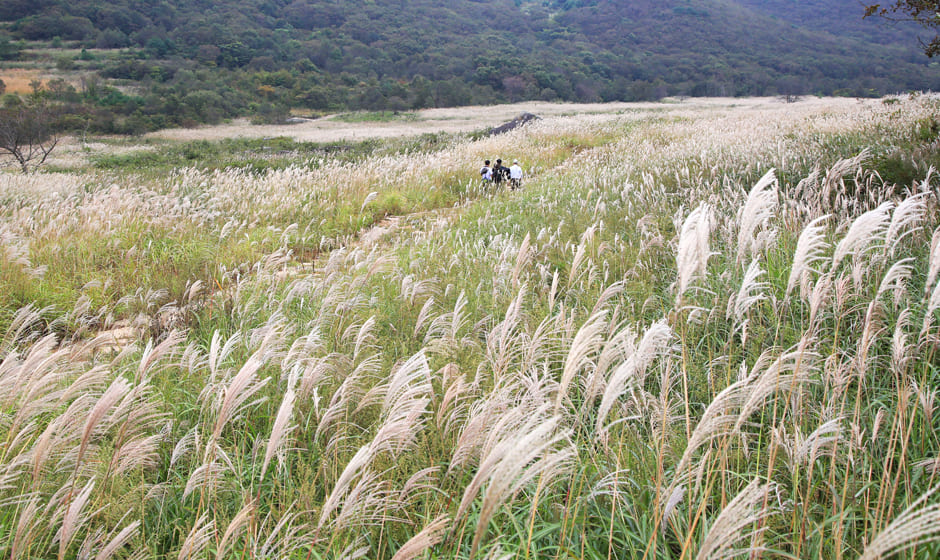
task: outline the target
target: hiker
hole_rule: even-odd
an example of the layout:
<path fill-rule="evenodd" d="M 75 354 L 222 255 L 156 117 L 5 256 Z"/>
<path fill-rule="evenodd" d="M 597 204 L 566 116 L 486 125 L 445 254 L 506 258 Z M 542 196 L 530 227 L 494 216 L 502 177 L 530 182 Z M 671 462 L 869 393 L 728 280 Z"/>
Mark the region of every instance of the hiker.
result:
<path fill-rule="evenodd" d="M 494 186 L 498 189 L 502 184 L 503 180 L 508 178 L 509 174 L 509 169 L 502 165 L 502 159 L 497 159 L 492 171 L 493 177 Z"/>
<path fill-rule="evenodd" d="M 510 186 L 511 190 L 515 190 L 521 187 L 521 183 L 523 175 L 523 170 L 519 164 L 518 160 L 514 160 L 512 165 L 509 169 L 509 174 Z"/>
<path fill-rule="evenodd" d="M 485 160 L 484 165 L 480 171 L 482 181 L 485 186 L 493 180 L 493 172 L 490 166 L 490 160 Z"/>

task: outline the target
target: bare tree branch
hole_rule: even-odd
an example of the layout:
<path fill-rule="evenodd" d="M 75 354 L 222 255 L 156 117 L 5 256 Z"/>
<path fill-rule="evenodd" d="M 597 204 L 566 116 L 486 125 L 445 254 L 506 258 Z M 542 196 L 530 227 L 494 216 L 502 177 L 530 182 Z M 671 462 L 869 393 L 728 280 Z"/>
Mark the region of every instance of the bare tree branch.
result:
<path fill-rule="evenodd" d="M 4 153 L 11 156 L 25 173 L 43 165 L 58 143 L 59 138 L 55 126 L 55 110 L 43 102 L 33 102 L 0 109 L 0 154 Z"/>
<path fill-rule="evenodd" d="M 871 4 L 865 4 L 865 17 L 878 16 L 897 21 L 913 21 L 934 32 L 940 31 L 940 0 L 895 0 L 894 2 L 884 5 L 879 3 Z M 920 41 L 926 55 L 932 57 L 940 53 L 940 33 L 928 42 Z"/>

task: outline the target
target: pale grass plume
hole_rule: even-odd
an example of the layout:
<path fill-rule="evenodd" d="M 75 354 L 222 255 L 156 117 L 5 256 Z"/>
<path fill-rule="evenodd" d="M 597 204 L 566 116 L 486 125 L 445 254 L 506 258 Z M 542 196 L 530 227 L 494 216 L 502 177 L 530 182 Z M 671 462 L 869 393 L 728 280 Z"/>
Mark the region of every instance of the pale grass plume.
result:
<path fill-rule="evenodd" d="M 230 522 L 217 546 L 216 555 L 216 560 L 222 560 L 228 557 L 228 553 L 234 543 L 244 531 L 257 511 L 257 505 L 253 500 L 249 500 Z"/>
<path fill-rule="evenodd" d="M 802 385 L 810 381 L 818 356 L 807 349 L 810 341 L 804 339 L 796 348 L 773 359 L 771 348 L 762 354 L 747 374 L 721 391 L 708 406 L 691 434 L 684 452 L 675 470 L 676 475 L 671 485 L 672 489 L 689 479 L 694 453 L 707 443 L 726 436 L 741 434 L 751 415 L 765 404 L 774 393 L 799 390 Z"/>
<path fill-rule="evenodd" d="M 463 335 L 470 323 L 470 318 L 467 306 L 469 301 L 465 293 L 461 292 L 458 296 L 453 311 L 442 314 L 430 322 L 424 341 L 430 352 L 456 344 L 474 344 L 472 338 Z"/>
<path fill-rule="evenodd" d="M 582 273 L 581 268 L 584 263 L 590 260 L 588 256 L 588 248 L 593 244 L 596 231 L 596 225 L 591 225 L 582 233 L 581 240 L 576 249 L 570 268 L 568 280 L 568 285 L 575 285 L 575 283 Z"/>
<path fill-rule="evenodd" d="M 578 331 L 573 340 L 567 356 L 559 385 L 555 403 L 556 409 L 560 408 L 568 398 L 568 387 L 577 374 L 587 368 L 593 366 L 593 357 L 603 345 L 603 335 L 608 326 L 607 319 L 608 314 L 605 309 L 590 316 Z"/>
<path fill-rule="evenodd" d="M 201 465 L 192 471 L 183 492 L 184 499 L 197 489 L 211 489 L 216 487 L 230 469 L 224 462 L 216 461 Z"/>
<path fill-rule="evenodd" d="M 890 294 L 893 304 L 896 306 L 905 299 L 906 289 L 906 284 L 913 275 L 915 258 L 910 257 L 894 262 L 885 274 L 877 290 L 876 299 L 885 294 Z"/>
<path fill-rule="evenodd" d="M 933 419 L 938 407 L 938 391 L 922 388 L 916 382 L 911 381 L 911 389 L 916 396 L 919 404 L 923 412 L 928 425 L 932 425 Z"/>
<path fill-rule="evenodd" d="M 940 504 L 935 503 L 926 505 L 928 500 L 934 495 L 940 486 L 932 487 L 896 517 L 888 526 L 883 529 L 869 542 L 859 560 L 876 560 L 894 555 L 919 545 L 940 540 Z"/>
<path fill-rule="evenodd" d="M 868 369 L 871 348 L 877 340 L 880 335 L 885 331 L 884 320 L 885 320 L 883 308 L 877 300 L 872 300 L 869 304 L 866 311 L 863 327 L 861 331 L 855 361 L 856 372 L 862 381 Z"/>
<path fill-rule="evenodd" d="M 595 429 L 598 433 L 604 432 L 611 426 L 605 426 L 606 419 L 616 402 L 625 392 L 634 387 L 642 387 L 645 380 L 647 368 L 655 357 L 665 351 L 673 337 L 673 333 L 666 320 L 662 319 L 650 326 L 644 334 L 635 351 L 619 366 L 614 370 L 605 388 L 597 414 Z"/>
<path fill-rule="evenodd" d="M 367 195 L 362 204 L 360 208 L 360 214 L 364 211 L 366 206 L 373 201 L 378 198 L 379 192 L 373 191 Z"/>
<path fill-rule="evenodd" d="M 419 335 L 419 334 L 429 322 L 433 315 L 436 304 L 436 302 L 433 296 L 430 296 L 424 303 L 415 321 L 415 325 L 412 334 L 416 339 Z M 427 344 L 427 339 L 425 339 L 425 340 Z"/>
<path fill-rule="evenodd" d="M 928 209 L 929 192 L 922 192 L 909 196 L 901 201 L 894 210 L 890 223 L 885 234 L 885 244 L 888 249 L 887 254 L 894 255 L 900 243 L 907 237 L 917 232 L 920 223 L 925 219 Z"/>
<path fill-rule="evenodd" d="M 160 446 L 166 437 L 162 432 L 151 435 L 144 435 L 123 442 L 120 448 L 116 449 L 110 462 L 110 472 L 115 476 L 119 476 L 139 468 L 147 468 L 156 466 L 159 462 L 159 454 Z"/>
<path fill-rule="evenodd" d="M 551 286 L 548 296 L 549 309 L 555 309 L 556 305 L 556 299 L 558 294 L 560 278 L 559 274 L 556 269 L 553 274 Z"/>
<path fill-rule="evenodd" d="M 482 487 L 486 483 L 486 489 L 478 517 L 470 555 L 475 554 L 498 507 L 523 486 L 540 475 L 550 480 L 562 473 L 567 463 L 575 456 L 574 448 L 566 444 L 569 432 L 559 429 L 560 417 L 549 415 L 550 406 L 546 403 L 534 411 L 521 411 L 522 415 L 508 414 L 504 419 L 514 418 L 512 423 L 501 423 L 494 430 L 494 435 L 499 438 L 482 457 L 476 474 L 464 491 L 456 516 L 459 520 L 464 517 Z M 520 423 L 520 417 L 526 420 Z"/>
<path fill-rule="evenodd" d="M 801 391 L 804 384 L 812 383 L 820 356 L 811 349 L 812 339 L 804 337 L 795 348 L 779 356 L 768 365 L 763 371 L 756 375 L 756 382 L 752 384 L 751 389 L 741 406 L 738 420 L 735 426 L 736 431 L 741 429 L 752 414 L 761 408 L 769 397 L 778 391 L 788 397 L 793 397 Z"/>
<path fill-rule="evenodd" d="M 106 537 L 104 529 L 100 527 L 96 528 L 91 528 L 85 533 L 85 537 L 79 546 L 76 552 L 76 557 L 82 559 L 90 559 L 95 548 L 100 546 Z"/>
<path fill-rule="evenodd" d="M 210 519 L 209 513 L 205 513 L 195 522 L 183 543 L 177 556 L 178 560 L 189 560 L 193 558 L 201 558 L 208 546 L 216 535 L 215 526 L 215 521 Z"/>
<path fill-rule="evenodd" d="M 788 433 L 784 426 L 779 426 L 773 430 L 774 441 L 784 452 L 788 469 L 794 474 L 801 472 L 802 468 L 813 463 L 826 452 L 832 453 L 843 436 L 842 418 L 835 418 L 820 425 L 810 435 L 804 436 L 798 425 L 794 426 L 792 435 Z"/>
<path fill-rule="evenodd" d="M 266 472 L 271 460 L 280 449 L 282 445 L 285 434 L 291 429 L 290 423 L 293 412 L 295 397 L 296 396 L 293 387 L 288 387 L 285 393 L 280 406 L 267 444 L 261 472 L 258 480 L 263 480 Z"/>
<path fill-rule="evenodd" d="M 400 291 L 402 298 L 408 301 L 410 305 L 416 305 L 419 299 L 432 297 L 439 292 L 438 284 L 439 282 L 437 278 L 427 278 L 419 280 L 412 274 L 408 274 L 401 277 L 401 286 Z"/>
<path fill-rule="evenodd" d="M 237 415 L 250 398 L 264 387 L 270 378 L 258 379 L 257 372 L 266 364 L 266 349 L 262 346 L 251 356 L 223 390 L 216 421 L 212 434 L 212 440 L 217 441 L 226 425 L 233 417 Z"/>
<path fill-rule="evenodd" d="M 357 560 L 360 558 L 364 558 L 371 550 L 371 546 L 361 546 L 361 539 L 356 539 L 353 543 L 348 546 L 341 552 L 337 558 L 337 560 Z"/>
<path fill-rule="evenodd" d="M 824 254 L 830 246 L 826 241 L 826 223 L 831 218 L 828 214 L 817 218 L 805 226 L 799 237 L 794 255 L 786 291 L 787 296 L 799 283 L 802 297 L 806 299 L 809 291 L 810 273 L 819 275 L 823 273 L 817 268 L 817 264 L 825 260 Z"/>
<path fill-rule="evenodd" d="M 429 549 L 442 541 L 451 521 L 448 516 L 443 515 L 436 518 L 423 529 L 402 545 L 392 558 L 392 560 L 413 560 Z"/>
<path fill-rule="evenodd" d="M 752 188 L 743 207 L 738 212 L 739 231 L 738 236 L 737 261 L 742 262 L 748 256 L 754 260 L 758 253 L 773 240 L 774 232 L 769 226 L 778 205 L 777 180 L 774 169 L 770 169 Z"/>
<path fill-rule="evenodd" d="M 452 472 L 468 463 L 478 454 L 491 430 L 496 422 L 496 418 L 511 408 L 514 397 L 506 387 L 497 387 L 484 398 L 476 399 L 468 404 L 467 418 L 462 422 L 462 428 L 451 455 L 450 464 L 448 472 Z"/>
<path fill-rule="evenodd" d="M 111 422 L 117 426 L 115 436 L 112 443 L 114 450 L 109 466 L 109 472 L 119 475 L 138 466 L 153 466 L 158 460 L 159 445 L 164 439 L 162 427 L 173 421 L 168 418 L 168 413 L 162 412 L 155 400 L 152 389 L 147 380 L 145 379 L 128 393 L 114 409 Z M 119 425 L 116 423 L 123 418 Z"/>
<path fill-rule="evenodd" d="M 502 321 L 493 326 L 486 335 L 485 343 L 486 347 L 485 359 L 490 368 L 494 379 L 502 379 L 509 370 L 512 364 L 522 358 L 522 354 L 526 345 L 522 343 L 523 332 L 521 327 L 524 316 L 522 311 L 525 298 L 527 294 L 527 286 L 522 284 L 516 296 L 507 307 Z"/>
<path fill-rule="evenodd" d="M 66 374 L 57 367 L 64 358 L 66 354 L 54 351 L 58 342 L 56 336 L 50 334 L 31 345 L 25 357 L 21 359 L 17 351 L 7 351 L 0 365 L 0 396 L 5 407 L 10 408 L 16 403 L 21 407 L 29 404 L 29 402 L 53 391 L 57 385 Z"/>
<path fill-rule="evenodd" d="M 110 560 L 120 550 L 126 546 L 132 539 L 136 537 L 139 531 L 141 524 L 141 520 L 136 520 L 125 527 L 104 546 L 95 557 L 95 560 Z"/>
<path fill-rule="evenodd" d="M 623 292 L 625 288 L 625 283 L 622 281 L 617 281 L 607 286 L 598 298 L 591 312 L 592 314 L 597 312 L 606 307 L 607 307 L 608 302 Z"/>
<path fill-rule="evenodd" d="M 110 370 L 104 365 L 96 365 L 80 374 L 68 387 L 66 390 L 58 394 L 60 404 L 79 398 L 86 398 L 104 392 L 108 385 L 111 374 Z"/>
<path fill-rule="evenodd" d="M 70 497 L 66 503 L 60 506 L 61 514 L 56 514 L 57 518 L 61 516 L 62 523 L 55 536 L 54 542 L 58 541 L 59 545 L 58 556 L 59 560 L 65 557 L 67 551 L 74 537 L 79 530 L 88 520 L 93 513 L 84 511 L 95 485 L 95 481 L 92 477 L 77 495 Z"/>
<path fill-rule="evenodd" d="M 444 392 L 439 402 L 435 417 L 437 428 L 444 434 L 450 434 L 456 425 L 463 422 L 467 416 L 469 408 L 474 396 L 474 386 L 466 381 L 456 364 L 450 363 L 440 370 Z"/>
<path fill-rule="evenodd" d="M 430 368 L 424 351 L 419 351 L 399 367 L 395 369 L 385 389 L 385 395 L 382 408 L 383 415 L 387 415 L 393 410 L 400 407 L 409 405 L 416 395 L 425 395 L 431 392 Z"/>
<path fill-rule="evenodd" d="M 308 334 L 298 337 L 290 346 L 281 363 L 282 370 L 289 371 L 294 367 L 298 365 L 308 367 L 317 361 L 317 357 L 325 351 L 325 342 L 320 325 L 314 324 L 309 329 Z"/>
<path fill-rule="evenodd" d="M 36 333 L 41 330 L 33 328 L 40 324 L 44 317 L 51 314 L 53 310 L 52 306 L 37 310 L 32 303 L 20 308 L 14 313 L 6 332 L 0 339 L 0 353 L 7 354 L 18 344 L 25 344 L 33 342 L 37 338 Z"/>
<path fill-rule="evenodd" d="M 765 549 L 752 545 L 745 548 L 737 547 L 742 541 L 754 539 L 763 531 L 759 528 L 749 529 L 776 513 L 776 509 L 767 505 L 769 495 L 775 491 L 775 484 L 761 484 L 759 479 L 754 479 L 724 507 L 709 529 L 696 556 L 696 560 L 718 560 L 761 553 Z"/>
<path fill-rule="evenodd" d="M 399 454 L 414 445 L 418 432 L 423 429 L 428 411 L 427 406 L 430 402 L 429 391 L 430 383 L 425 386 L 416 386 L 403 395 L 399 397 L 392 407 L 382 415 L 381 423 L 372 444 L 374 454 L 384 451 L 394 454 Z"/>
<path fill-rule="evenodd" d="M 940 282 L 938 282 L 932 290 L 928 299 L 926 311 L 925 312 L 921 334 L 922 339 L 926 334 L 933 322 L 935 312 L 940 306 Z"/>
<path fill-rule="evenodd" d="M 686 494 L 686 490 L 685 486 L 681 484 L 672 489 L 663 508 L 662 519 L 660 525 L 660 531 L 664 534 L 678 506 L 683 500 Z"/>
<path fill-rule="evenodd" d="M 340 355 L 336 354 L 331 354 L 327 356 L 323 356 L 310 360 L 305 366 L 300 376 L 298 391 L 298 395 L 301 399 L 305 399 L 313 397 L 316 402 L 319 398 L 317 391 L 320 384 L 332 378 L 337 373 L 338 369 L 334 360 Z M 315 405 L 315 409 L 318 409 L 318 405 Z M 300 364 L 295 364 L 295 368 Z"/>
<path fill-rule="evenodd" d="M 833 256 L 831 270 L 836 271 L 841 263 L 847 256 L 854 255 L 857 260 L 865 252 L 884 243 L 887 228 L 890 224 L 890 215 L 894 205 L 891 201 L 880 204 L 876 209 L 867 211 L 854 220 L 843 238 L 836 246 Z"/>
<path fill-rule="evenodd" d="M 163 360 L 171 356 L 185 340 L 185 336 L 182 332 L 174 330 L 169 333 L 160 343 L 155 346 L 153 344 L 153 340 L 148 341 L 140 360 L 137 372 L 137 382 L 140 383 L 147 379 L 149 373 Z"/>
<path fill-rule="evenodd" d="M 674 471 L 676 473 L 667 493 L 671 494 L 675 489 L 687 482 L 692 476 L 691 468 L 695 452 L 706 444 L 724 436 L 732 434 L 738 419 L 734 409 L 747 398 L 753 379 L 749 377 L 737 381 L 719 392 L 708 406 L 689 437 L 685 450 Z"/>
<path fill-rule="evenodd" d="M 931 288 L 936 280 L 940 271 L 940 227 L 937 227 L 934 231 L 931 238 L 930 248 L 928 260 L 928 270 L 925 285 L 925 295 L 931 294 Z"/>
<path fill-rule="evenodd" d="M 383 482 L 367 469 L 375 456 L 384 451 L 396 454 L 401 453 L 414 443 L 417 432 L 424 424 L 431 387 L 429 367 L 423 352 L 419 352 L 394 372 L 388 386 L 383 388 L 385 395 L 380 426 L 372 441 L 359 449 L 350 460 L 336 481 L 322 507 L 317 527 L 321 529 L 333 513 L 342 504 L 342 509 L 333 524 L 342 525 L 349 523 L 355 517 L 379 510 L 386 502 L 377 488 Z M 359 482 L 351 488 L 352 483 L 358 476 Z"/>
<path fill-rule="evenodd" d="M 816 187 L 809 191 L 809 195 L 819 209 L 826 212 L 836 209 L 840 210 L 848 206 L 848 202 L 845 198 L 846 189 L 844 183 L 844 178 L 851 174 L 856 175 L 870 156 L 868 150 L 862 150 L 857 156 L 837 161 L 827 171 L 821 185 L 811 185 Z"/>
<path fill-rule="evenodd" d="M 748 317 L 748 312 L 754 305 L 767 298 L 766 292 L 770 286 L 768 282 L 759 282 L 759 278 L 766 273 L 755 259 L 750 263 L 737 293 L 733 300 L 733 304 L 729 310 L 728 317 L 734 317 L 737 326 L 742 332 L 742 345 L 746 340 Z"/>
<path fill-rule="evenodd" d="M 359 390 L 356 386 L 359 381 L 354 372 L 347 376 L 333 394 L 328 405 L 320 416 L 315 434 L 318 438 L 325 434 L 329 433 L 333 429 L 335 424 L 339 424 L 342 418 L 346 417 L 347 409 L 359 394 Z M 337 428 L 336 432 L 340 432 Z"/>
<path fill-rule="evenodd" d="M 32 471 L 32 479 L 37 486 L 41 481 L 43 469 L 51 457 L 57 455 L 61 458 L 71 456 L 74 468 L 79 466 L 74 458 L 78 456 L 77 452 L 84 446 L 86 448 L 91 445 L 90 440 L 83 442 L 82 437 L 83 431 L 89 424 L 90 412 L 95 405 L 100 402 L 100 397 L 96 399 L 94 394 L 87 393 L 80 395 L 72 401 L 64 412 L 52 420 L 43 431 L 31 451 Z"/>
<path fill-rule="evenodd" d="M 10 352 L 0 363 L 0 394 L 6 408 L 14 412 L 10 421 L 8 431 L 15 432 L 28 425 L 39 416 L 55 409 L 60 402 L 67 401 L 70 395 L 87 391 L 95 391 L 106 382 L 107 372 L 105 367 L 94 367 L 74 381 L 64 390 L 61 386 L 71 375 L 71 370 L 62 361 L 67 351 L 52 351 L 56 341 L 53 335 L 41 339 L 31 346 L 25 357 L 21 361 L 16 352 Z"/>
<path fill-rule="evenodd" d="M 905 308 L 899 313 L 895 323 L 895 327 L 891 345 L 891 367 L 894 372 L 904 372 L 911 360 L 913 350 L 907 341 L 908 337 L 906 330 L 910 325 L 912 314 L 910 308 Z"/>
<path fill-rule="evenodd" d="M 34 494 L 23 506 L 20 510 L 15 529 L 9 549 L 11 559 L 16 560 L 29 553 L 30 548 L 33 542 L 38 536 L 36 530 L 43 521 L 42 517 L 37 515 L 40 509 L 40 498 L 39 494 Z"/>
<path fill-rule="evenodd" d="M 415 498 L 438 490 L 439 475 L 440 468 L 435 466 L 422 469 L 411 475 L 411 476 L 398 491 L 398 498 L 391 498 L 402 504 L 412 502 Z"/>
<path fill-rule="evenodd" d="M 824 275 L 814 284 L 808 296 L 808 301 L 810 309 L 808 332 L 813 332 L 818 327 L 822 312 L 831 301 L 833 294 L 833 286 L 831 277 Z"/>
<path fill-rule="evenodd" d="M 611 324 L 610 329 L 616 332 L 604 344 L 599 354 L 594 368 L 588 372 L 583 384 L 584 401 L 588 403 L 593 401 L 603 394 L 607 386 L 607 376 L 636 351 L 637 335 L 632 327 L 628 325 L 619 325 Z"/>
<path fill-rule="evenodd" d="M 516 262 L 511 275 L 511 288 L 518 291 L 522 273 L 533 257 L 535 252 L 531 244 L 530 234 L 527 232 L 521 244 L 517 255 Z"/>
<path fill-rule="evenodd" d="M 713 228 L 713 212 L 711 206 L 705 203 L 700 203 L 686 218 L 683 222 L 680 231 L 676 255 L 678 275 L 677 288 L 677 301 L 687 291 L 692 281 L 706 275 L 708 260 L 712 254 L 709 248 L 709 237 Z"/>
<path fill-rule="evenodd" d="M 198 428 L 195 427 L 190 430 L 181 438 L 177 441 L 171 454 L 170 462 L 169 464 L 171 468 L 182 458 L 189 454 L 191 450 L 197 448 L 198 446 L 199 435 Z"/>
<path fill-rule="evenodd" d="M 372 315 L 358 328 L 355 337 L 354 351 L 353 352 L 354 359 L 359 356 L 363 352 L 367 350 L 374 350 L 376 347 L 376 337 L 374 332 L 376 325 L 376 317 Z"/>
<path fill-rule="evenodd" d="M 250 543 L 252 554 L 257 558 L 289 558 L 297 550 L 308 545 L 312 539 L 308 524 L 302 521 L 307 516 L 291 511 L 294 505 L 290 505 L 279 517 L 272 527 L 268 529 L 269 524 L 276 518 L 270 511 L 258 525 L 257 534 L 265 536 L 262 538 L 252 539 Z"/>
<path fill-rule="evenodd" d="M 392 498 L 398 495 L 391 489 L 391 482 L 382 478 L 381 473 L 377 473 L 367 468 L 360 477 L 343 500 L 342 505 L 334 519 L 330 522 L 329 529 L 334 533 L 339 533 L 346 529 L 357 527 L 379 526 L 391 522 L 406 522 L 405 519 L 396 515 L 398 510 L 407 506 L 407 504 L 395 503 Z"/>
<path fill-rule="evenodd" d="M 915 467 L 920 469 L 924 469 L 928 473 L 934 476 L 940 474 L 940 457 L 932 458 L 924 459 L 915 463 Z"/>
<path fill-rule="evenodd" d="M 504 553 L 502 547 L 498 544 L 491 549 L 491 550 L 484 558 L 484 560 L 513 560 L 517 556 L 513 553 Z"/>

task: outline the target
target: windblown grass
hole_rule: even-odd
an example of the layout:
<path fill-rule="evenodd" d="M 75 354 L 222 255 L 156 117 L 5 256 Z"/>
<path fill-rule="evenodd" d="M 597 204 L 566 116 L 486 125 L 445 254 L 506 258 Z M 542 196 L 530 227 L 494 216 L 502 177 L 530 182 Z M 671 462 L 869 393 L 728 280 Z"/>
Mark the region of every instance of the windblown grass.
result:
<path fill-rule="evenodd" d="M 576 558 L 885 557 L 896 552 L 925 559 L 937 555 L 938 383 L 940 217 L 935 172 L 926 165 L 912 184 L 885 183 L 877 166 L 884 154 L 922 153 L 932 148 L 917 128 L 938 109 L 934 97 L 921 96 L 892 103 L 817 101 L 794 105 L 674 107 L 667 116 L 642 112 L 547 119 L 500 138 L 454 140 L 427 152 L 376 154 L 355 162 L 329 158 L 266 171 L 182 168 L 159 180 L 126 175 L 1 177 L 0 278 L 4 290 L 0 363 L 0 545 L 10 558 Z M 480 159 L 521 159 L 530 175 L 519 193 L 485 193 L 472 177 Z M 387 214 L 409 215 L 382 239 L 358 237 Z M 102 330 L 123 320 L 139 327 L 131 345 Z"/>

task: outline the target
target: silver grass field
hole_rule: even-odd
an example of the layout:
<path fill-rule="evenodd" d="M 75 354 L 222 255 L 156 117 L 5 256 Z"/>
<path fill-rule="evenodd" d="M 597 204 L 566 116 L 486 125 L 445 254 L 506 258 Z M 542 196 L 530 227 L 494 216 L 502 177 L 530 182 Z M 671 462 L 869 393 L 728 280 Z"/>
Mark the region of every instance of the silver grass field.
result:
<path fill-rule="evenodd" d="M 163 175 L 62 168 L 28 175 L 0 172 L 0 556 L 12 559 L 478 559 L 936 558 L 940 553 L 940 178 L 931 163 L 940 160 L 940 98 L 924 94 L 873 100 L 831 99 L 663 104 L 551 117 L 495 138 L 456 134 L 433 151 L 377 154 L 353 161 L 316 156 L 275 168 L 176 169 Z M 494 191 L 478 184 L 476 173 L 483 159 L 521 160 L 528 175 L 521 191 Z"/>

